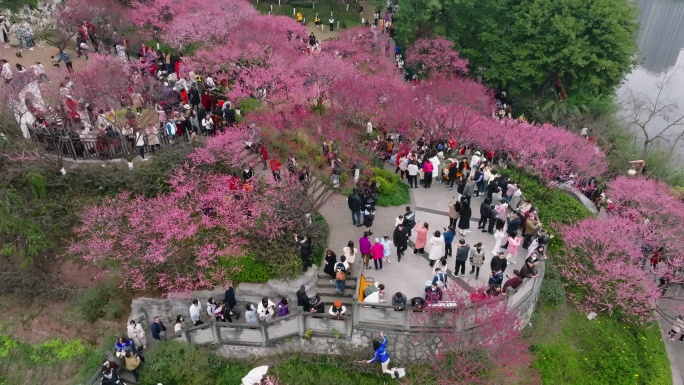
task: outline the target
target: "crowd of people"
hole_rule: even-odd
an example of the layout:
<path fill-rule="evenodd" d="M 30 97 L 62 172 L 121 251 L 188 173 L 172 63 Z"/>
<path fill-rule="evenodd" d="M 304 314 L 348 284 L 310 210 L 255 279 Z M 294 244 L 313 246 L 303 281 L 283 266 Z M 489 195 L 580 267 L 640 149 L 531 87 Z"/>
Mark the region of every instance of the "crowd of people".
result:
<path fill-rule="evenodd" d="M 413 255 L 427 256 L 433 275 L 432 279 L 425 289 L 425 299 L 431 301 L 442 299 L 442 290 L 446 285 L 447 259 L 453 256 L 456 262 L 452 271 L 455 277 L 466 276 L 466 264 L 470 264 L 470 272 L 478 281 L 480 270 L 490 254 L 491 275 L 488 280 L 486 295 L 493 296 L 504 294 L 520 285 L 523 278 L 537 278 L 538 263 L 546 258 L 545 250 L 553 235 L 548 235 L 539 218 L 538 210 L 529 199 L 525 198 L 521 187 L 511 181 L 506 169 L 507 155 L 470 146 L 456 147 L 454 140 L 441 140 L 430 143 L 420 138 L 412 150 L 392 150 L 393 146 L 388 146 L 388 160 L 402 180 L 406 179 L 411 189 L 429 189 L 439 185 L 455 194 L 447 204 L 449 224 L 443 227 L 430 227 L 430 223 L 419 221 L 409 205 L 405 212 L 396 218 L 392 240 L 387 235 L 372 242 L 370 227 L 374 218 L 373 203 L 377 198 L 357 188 L 348 197 L 348 206 L 351 212 L 353 225 L 368 227 L 358 242 L 364 268 L 371 269 L 369 262 L 372 258 L 376 271 L 383 268 L 382 262 L 390 262 L 391 254 L 396 253 L 396 261 L 400 263 L 408 246 L 409 238 L 415 233 Z M 476 198 L 480 200 L 478 230 L 491 236 L 494 240 L 494 248 L 486 251 L 482 241 L 471 246 L 466 242 L 467 234 L 471 232 L 471 219 Z M 508 281 L 503 282 L 507 265 L 515 264 L 520 246 L 527 250 L 522 268 L 513 272 Z M 335 258 L 325 258 L 329 274 L 334 274 Z M 347 261 L 354 261 L 354 255 L 345 255 Z M 355 243 L 350 240 L 346 250 Z M 388 137 L 387 143 L 394 141 Z"/>
<path fill-rule="evenodd" d="M 472 275 L 479 281 L 480 270 L 489 257 L 491 270 L 486 290 L 474 292 L 471 296 L 473 303 L 492 296 L 507 295 L 521 285 L 524 279 L 538 277 L 538 264 L 546 259 L 545 250 L 554 235 L 548 235 L 542 226 L 537 209 L 506 171 L 507 154 L 467 145 L 458 148 L 454 139 L 431 141 L 420 138 L 412 149 L 394 145 L 402 139 L 388 135 L 386 140 L 378 140 L 385 158 L 411 189 L 445 188 L 455 193 L 447 205 L 449 223 L 439 227 L 420 220 L 409 205 L 396 219 L 392 234 L 372 237 L 378 196 L 377 185 L 358 179 L 358 169 L 354 168 L 356 185 L 348 199 L 353 225 L 364 229 L 357 242 L 349 240 L 339 257 L 330 248 L 326 251 L 324 271 L 335 285 L 336 295 L 345 295 L 347 278 L 357 273 L 357 256 L 363 261 L 363 269 L 384 270 L 394 261 L 401 264 L 414 234 L 412 255 L 427 257 L 431 276 L 424 288 L 424 295 L 409 298 L 398 290 L 388 300 L 396 311 L 421 310 L 431 303 L 442 301 L 449 284 L 448 268 L 455 277 L 465 276 L 468 263 Z M 112 141 L 123 140 L 144 159 L 147 148 L 153 152 L 160 144 L 160 137 L 196 139 L 201 136 L 212 136 L 235 123 L 240 117 L 240 107 L 215 91 L 227 86 L 213 79 L 223 77 L 213 73 L 190 72 L 186 77 L 181 76 L 182 57 L 160 53 L 142 44 L 139 54 L 141 66 L 137 75 L 153 80 L 154 85 L 149 93 L 133 92 L 120 96 L 122 108 L 126 110 L 126 122 L 123 126 L 114 122 L 115 111 L 106 111 L 89 101 L 75 101 L 69 94 L 71 79 L 66 75 L 60 84 L 64 91 L 64 106 L 50 116 L 36 112 L 35 132 L 69 136 L 82 145 L 76 151 L 106 153 Z M 193 299 L 186 314 L 177 314 L 174 326 L 175 334 L 210 321 L 231 323 L 240 319 L 234 288 L 226 287 L 224 298 Z M 122 60 L 130 60 L 127 40 L 122 36 L 100 39 L 93 25 L 86 21 L 79 28 L 77 54 L 88 60 L 88 51 L 113 52 Z M 130 320 L 126 337 L 119 337 L 115 346 L 116 356 L 123 359 L 123 367 L 136 375 L 147 344 L 145 332 L 139 323 Z M 277 302 L 265 297 L 258 304 L 245 303 L 243 323 L 257 325 L 290 314 L 289 299 L 283 296 Z M 303 285 L 295 294 L 298 306 L 308 313 L 329 315 L 338 320 L 344 320 L 348 311 L 340 299 L 325 304 L 318 293 L 310 296 Z M 467 240 L 476 203 L 480 198 L 478 230 L 491 236 L 495 244 L 491 251 L 480 242 L 470 245 Z M 260 153 L 264 169 L 270 169 L 274 179 L 279 181 L 282 164 L 280 160 L 269 156 L 267 146 L 250 142 L 246 147 Z M 371 29 L 393 36 L 395 5 L 390 3 L 390 10 L 383 16 L 375 12 Z M 375 282 L 364 289 L 364 303 L 386 303 L 385 284 Z M 382 335 L 383 341 L 374 343 L 375 358 L 367 362 L 380 362 L 384 372 L 397 377 L 397 372 L 388 370 L 387 339 Z M 295 235 L 304 270 L 311 266 L 311 238 Z M 102 367 L 102 384 L 118 384 L 117 363 L 106 359 Z M 331 161 L 334 183 L 339 186 L 339 159 L 330 144 L 324 143 L 324 153 Z M 151 108 L 159 119 L 148 127 L 138 127 L 138 115 Z M 167 329 L 158 316 L 150 327 L 153 340 L 164 339 Z M 53 59 L 52 66 L 64 64 L 69 72 L 74 70 L 67 52 L 61 51 Z M 528 250 L 522 267 L 506 274 L 508 265 L 515 263 L 520 246 Z M 308 171 L 297 166 L 296 158 L 287 159 L 287 170 L 299 173 L 300 181 L 308 178 Z M 15 28 L 21 32 L 20 48 L 33 49 L 33 38 L 20 28 Z M 11 83 L 15 72 L 7 61 L 3 60 L 2 75 L 6 83 Z M 309 54 L 321 49 L 320 43 L 312 32 L 306 40 Z M 41 63 L 37 62 L 31 72 L 40 81 L 49 81 Z M 399 72 L 404 70 L 404 57 L 400 48 L 396 46 L 394 58 Z M 9 23 L 0 17 L 5 45 L 9 44 Z M 241 184 L 253 177 L 255 172 L 245 164 Z M 509 114 L 509 106 L 504 105 L 497 114 Z M 453 270 L 448 265 L 449 258 L 455 258 Z M 385 46 L 388 57 L 391 47 Z M 87 142 L 98 143 L 88 147 Z"/>

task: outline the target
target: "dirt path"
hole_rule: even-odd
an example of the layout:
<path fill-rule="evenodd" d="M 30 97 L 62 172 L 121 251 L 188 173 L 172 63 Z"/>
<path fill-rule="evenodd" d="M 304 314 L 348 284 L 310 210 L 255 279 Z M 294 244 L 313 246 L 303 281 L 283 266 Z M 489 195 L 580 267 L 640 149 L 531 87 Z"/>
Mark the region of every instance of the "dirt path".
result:
<path fill-rule="evenodd" d="M 12 35 L 10 48 L 6 48 L 0 44 L 0 59 L 5 59 L 12 65 L 12 69 L 15 70 L 15 64 L 19 63 L 28 69 L 38 61 L 41 62 L 46 69 L 51 67 L 51 56 L 59 57 L 59 50 L 53 46 L 49 46 L 41 42 L 37 42 L 36 46 L 33 51 L 25 49 L 21 51 L 22 57 L 20 58 L 15 55 L 19 51 L 16 39 Z M 78 58 L 75 50 L 75 46 L 68 46 L 65 50 L 72 61 L 75 70 L 82 66 L 85 61 L 85 57 Z M 61 69 L 66 75 L 67 71 L 63 63 L 60 63 Z"/>

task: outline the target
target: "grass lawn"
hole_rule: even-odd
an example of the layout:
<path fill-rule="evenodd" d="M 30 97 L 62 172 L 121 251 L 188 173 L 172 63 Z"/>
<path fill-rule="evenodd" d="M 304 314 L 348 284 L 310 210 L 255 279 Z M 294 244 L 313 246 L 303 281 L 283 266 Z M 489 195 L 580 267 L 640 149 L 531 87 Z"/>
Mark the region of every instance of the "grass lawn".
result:
<path fill-rule="evenodd" d="M 525 330 L 525 336 L 532 345 L 531 349 L 535 357 L 534 367 L 539 370 L 543 383 L 552 385 L 557 384 L 609 384 L 613 385 L 626 384 L 662 385 L 671 384 L 671 373 L 670 366 L 658 325 L 650 324 L 642 327 L 626 324 L 600 315 L 591 321 L 567 303 L 555 306 L 539 306 L 531 321 L 532 327 Z"/>

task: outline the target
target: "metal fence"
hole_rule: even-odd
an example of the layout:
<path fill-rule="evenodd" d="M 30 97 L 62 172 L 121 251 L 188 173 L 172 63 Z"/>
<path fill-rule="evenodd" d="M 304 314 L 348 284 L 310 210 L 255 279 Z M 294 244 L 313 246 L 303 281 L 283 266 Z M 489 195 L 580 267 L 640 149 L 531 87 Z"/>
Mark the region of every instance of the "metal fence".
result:
<path fill-rule="evenodd" d="M 32 139 L 44 146 L 47 151 L 57 154 L 66 158 L 72 158 L 73 160 L 86 159 L 102 160 L 122 158 L 132 156 L 140 153 L 139 149 L 135 144 L 135 139 L 133 135 L 124 136 L 120 135 L 115 136 L 99 135 L 76 136 L 63 133 L 51 133 L 31 132 Z M 165 132 L 161 132 L 156 134 L 159 144 L 151 145 L 149 143 L 153 138 L 146 135 L 143 148 L 145 154 L 152 153 L 156 149 L 170 145 L 174 143 L 186 139 L 179 137 L 171 137 Z"/>

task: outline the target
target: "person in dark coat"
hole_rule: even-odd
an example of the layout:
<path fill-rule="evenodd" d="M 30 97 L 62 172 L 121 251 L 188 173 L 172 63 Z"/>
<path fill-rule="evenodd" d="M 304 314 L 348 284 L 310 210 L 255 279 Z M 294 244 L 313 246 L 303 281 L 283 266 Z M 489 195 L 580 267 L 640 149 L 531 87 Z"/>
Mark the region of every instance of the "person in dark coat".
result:
<path fill-rule="evenodd" d="M 189 103 L 191 104 L 192 108 L 193 109 L 197 109 L 198 107 L 201 103 L 201 98 L 198 90 L 196 86 L 192 86 L 188 94 Z"/>
<path fill-rule="evenodd" d="M 297 300 L 297 306 L 299 307 L 303 307 L 303 310 L 306 312 L 310 311 L 310 305 L 309 298 L 306 293 L 305 286 L 301 285 L 299 290 L 296 292 Z"/>
<path fill-rule="evenodd" d="M 495 210 L 495 206 L 494 205 L 490 205 L 489 216 L 489 224 L 487 230 L 482 229 L 482 232 L 487 232 L 490 234 L 494 234 L 494 228 L 497 218 L 496 219 L 497 214 Z"/>
<path fill-rule="evenodd" d="M 409 236 L 408 233 L 408 229 L 402 224 L 397 225 L 394 231 L 393 236 L 393 242 L 397 249 L 397 256 L 399 263 L 402 257 L 408 246 L 408 240 Z"/>
<path fill-rule="evenodd" d="M 157 340 L 161 341 L 161 333 L 165 332 L 167 330 L 164 324 L 161 322 L 160 317 L 154 317 L 154 321 L 151 326 L 151 333 L 153 338 Z"/>
<path fill-rule="evenodd" d="M 411 235 L 411 231 L 415 226 L 416 224 L 415 213 L 411 211 L 411 210 L 410 206 L 406 206 L 406 212 L 404 215 L 403 221 L 402 223 L 403 227 L 407 230 L 409 238 Z"/>
<path fill-rule="evenodd" d="M 466 183 L 465 176 L 464 178 L 463 176 L 459 178 L 456 183 L 457 183 L 457 192 L 461 195 L 459 196 L 463 196 L 463 194 Z"/>
<path fill-rule="evenodd" d="M 231 286 L 224 285 L 224 289 L 226 289 L 224 296 L 224 300 L 228 309 L 232 311 L 237 304 L 234 288 Z"/>
<path fill-rule="evenodd" d="M 114 370 L 108 367 L 103 366 L 102 371 L 102 375 L 101 382 L 99 382 L 103 385 L 119 385 L 123 383 L 119 380 L 119 378 L 118 373 Z"/>
<path fill-rule="evenodd" d="M 363 204 L 361 197 L 359 196 L 359 192 L 358 188 L 354 188 L 353 192 L 348 198 L 348 206 L 351 211 L 353 224 L 359 227 L 362 226 L 361 215 L 362 204 Z"/>
<path fill-rule="evenodd" d="M 449 167 L 448 172 L 448 176 L 449 180 L 447 184 L 447 186 L 449 190 L 453 190 L 453 187 L 455 183 L 458 178 L 457 176 L 458 170 L 459 172 L 458 167 L 456 163 L 452 163 Z"/>
<path fill-rule="evenodd" d="M 498 183 L 498 187 L 502 190 L 500 191 L 505 192 L 507 190 L 509 182 L 509 175 L 507 174 L 503 174 L 499 180 Z"/>
<path fill-rule="evenodd" d="M 465 236 L 469 227 L 470 220 L 472 213 L 469 203 L 463 203 L 459 212 L 459 224 L 458 222 L 459 233 L 464 236 Z"/>
<path fill-rule="evenodd" d="M 493 258 L 490 262 L 490 268 L 493 276 L 495 272 L 499 272 L 503 273 L 507 267 L 508 263 L 507 259 L 505 257 L 505 253 L 503 252 L 499 252 L 497 256 Z"/>
<path fill-rule="evenodd" d="M 336 277 L 335 266 L 337 262 L 337 258 L 335 253 L 331 250 L 329 248 L 326 252 L 325 261 L 324 273 L 325 273 L 331 276 L 331 277 L 333 281 Z"/>
<path fill-rule="evenodd" d="M 482 229 L 484 233 L 485 231 L 486 233 L 485 227 L 490 217 L 491 208 L 491 199 L 489 198 L 485 198 L 483 202 L 481 203 L 480 208 L 480 219 L 478 225 L 478 229 Z"/>
<path fill-rule="evenodd" d="M 363 224 L 370 235 L 372 235 L 371 227 L 373 226 L 373 222 L 375 218 L 375 216 L 373 212 L 367 209 L 366 209 L 363 214 Z"/>
<path fill-rule="evenodd" d="M 302 271 L 306 271 L 310 267 L 312 266 L 311 258 L 312 250 L 310 237 L 306 236 L 300 237 L 295 234 L 294 237 L 299 246 L 300 257 L 302 262 Z"/>
<path fill-rule="evenodd" d="M 309 304 L 310 308 L 309 310 L 310 312 L 323 314 L 325 313 L 325 306 L 322 301 L 319 295 L 315 293 L 315 295 L 309 298 Z"/>
<path fill-rule="evenodd" d="M 497 177 L 496 177 L 489 181 L 489 182 L 487 186 L 487 197 L 491 199 L 493 194 L 497 191 L 499 178 Z"/>

